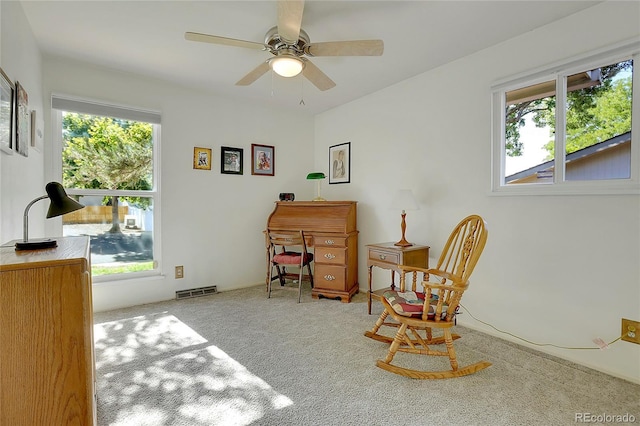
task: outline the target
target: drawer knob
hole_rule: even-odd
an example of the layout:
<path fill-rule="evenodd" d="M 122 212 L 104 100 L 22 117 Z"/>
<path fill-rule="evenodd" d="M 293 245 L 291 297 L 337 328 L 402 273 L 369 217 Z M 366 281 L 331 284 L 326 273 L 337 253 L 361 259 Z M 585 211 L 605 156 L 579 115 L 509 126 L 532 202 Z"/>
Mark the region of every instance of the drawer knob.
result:
<path fill-rule="evenodd" d="M 333 245 L 334 244 L 334 240 L 325 240 L 325 244 L 329 245 Z"/>
<path fill-rule="evenodd" d="M 332 281 L 336 279 L 334 276 L 330 275 L 326 275 L 325 274 L 324 279 L 328 281 Z"/>
<path fill-rule="evenodd" d="M 325 258 L 330 260 L 335 258 L 336 256 L 330 253 L 328 253 L 324 255 Z"/>
<path fill-rule="evenodd" d="M 382 255 L 379 255 L 380 260 L 385 260 L 386 256 L 381 254 Z"/>

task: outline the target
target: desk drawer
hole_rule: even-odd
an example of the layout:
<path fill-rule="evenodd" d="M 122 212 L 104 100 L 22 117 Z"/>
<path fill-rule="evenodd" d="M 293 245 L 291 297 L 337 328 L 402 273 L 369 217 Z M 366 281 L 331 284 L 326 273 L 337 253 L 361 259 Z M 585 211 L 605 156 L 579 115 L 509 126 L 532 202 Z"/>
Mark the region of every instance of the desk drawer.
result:
<path fill-rule="evenodd" d="M 343 247 L 347 247 L 347 237 L 342 236 L 322 235 L 314 235 L 314 246 L 324 246 Z"/>
<path fill-rule="evenodd" d="M 333 247 L 317 246 L 314 251 L 314 259 L 316 263 L 332 264 L 339 265 L 345 265 L 346 261 L 346 253 L 347 249 L 343 247 Z"/>
<path fill-rule="evenodd" d="M 389 252 L 382 250 L 373 249 L 369 249 L 368 256 L 370 261 L 381 263 L 386 263 L 392 265 L 396 265 L 400 263 L 400 253 Z"/>
<path fill-rule="evenodd" d="M 316 263 L 315 267 L 314 282 L 314 288 L 319 289 L 336 290 L 345 291 L 346 275 L 347 270 L 344 266 L 322 265 Z"/>

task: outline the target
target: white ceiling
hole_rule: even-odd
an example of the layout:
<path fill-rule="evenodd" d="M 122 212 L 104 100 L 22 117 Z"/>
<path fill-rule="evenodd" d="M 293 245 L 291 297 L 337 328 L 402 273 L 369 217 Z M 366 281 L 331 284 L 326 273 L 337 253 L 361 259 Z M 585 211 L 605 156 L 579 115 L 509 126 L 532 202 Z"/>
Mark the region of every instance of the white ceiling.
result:
<path fill-rule="evenodd" d="M 235 82 L 272 55 L 266 52 L 242 48 L 185 41 L 183 32 L 192 31 L 262 43 L 267 30 L 276 25 L 276 1 L 94 1 L 42 1 L 22 0 L 23 8 L 43 53 L 81 60 L 119 70 L 160 79 L 225 96 L 242 98 L 281 108 L 302 109 L 314 114 L 348 102 L 451 61 L 496 44 L 599 3 L 595 1 L 346 1 L 306 1 L 302 24 L 312 42 L 369 39 L 382 39 L 386 45 L 382 57 L 318 57 L 311 60 L 336 83 L 336 87 L 322 93 L 301 76 L 287 79 L 267 73 L 249 87 L 236 86 Z M 298 105 L 302 97 L 305 106 Z"/>

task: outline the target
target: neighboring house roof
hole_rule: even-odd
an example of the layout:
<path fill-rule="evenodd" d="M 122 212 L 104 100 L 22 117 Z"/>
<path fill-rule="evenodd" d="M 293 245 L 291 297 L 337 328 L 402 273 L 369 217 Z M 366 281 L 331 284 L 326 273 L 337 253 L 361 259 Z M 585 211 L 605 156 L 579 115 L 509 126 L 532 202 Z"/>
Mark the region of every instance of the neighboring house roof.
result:
<path fill-rule="evenodd" d="M 631 133 L 630 131 L 604 141 L 579 150 L 569 154 L 566 157 L 566 163 L 591 156 L 596 156 L 602 153 L 606 150 L 626 142 L 629 142 L 631 138 Z M 538 173 L 551 171 L 554 167 L 554 160 L 550 160 L 545 162 L 511 175 L 504 178 L 507 183 L 524 179 Z"/>

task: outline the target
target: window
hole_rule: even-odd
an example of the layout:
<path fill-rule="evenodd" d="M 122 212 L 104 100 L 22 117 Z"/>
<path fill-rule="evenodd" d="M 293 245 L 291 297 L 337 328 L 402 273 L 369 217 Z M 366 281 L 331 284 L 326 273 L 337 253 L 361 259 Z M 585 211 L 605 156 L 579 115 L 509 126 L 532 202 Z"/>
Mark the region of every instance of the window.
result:
<path fill-rule="evenodd" d="M 532 74 L 493 87 L 493 192 L 523 194 L 532 193 L 550 194 L 561 193 L 638 193 L 640 188 L 638 176 L 640 171 L 638 132 L 632 133 L 633 122 L 640 123 L 639 111 L 640 97 L 638 90 L 633 91 L 634 81 L 638 81 L 638 73 L 634 73 L 634 62 L 640 49 L 640 43 L 633 42 L 587 57 L 573 60 Z"/>
<path fill-rule="evenodd" d="M 90 235 L 92 272 L 97 281 L 157 273 L 159 248 L 157 227 L 159 214 L 158 169 L 157 153 L 159 144 L 160 114 L 54 96 L 52 102 L 56 125 L 57 153 L 63 185 L 68 194 L 84 204 L 85 208 L 63 216 L 63 236 Z"/>

